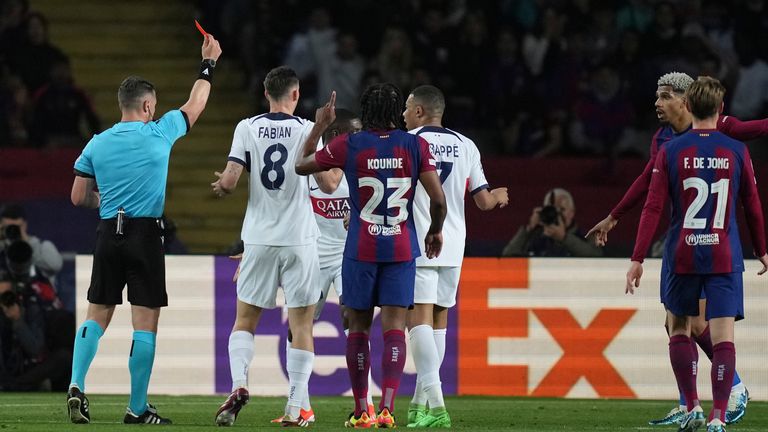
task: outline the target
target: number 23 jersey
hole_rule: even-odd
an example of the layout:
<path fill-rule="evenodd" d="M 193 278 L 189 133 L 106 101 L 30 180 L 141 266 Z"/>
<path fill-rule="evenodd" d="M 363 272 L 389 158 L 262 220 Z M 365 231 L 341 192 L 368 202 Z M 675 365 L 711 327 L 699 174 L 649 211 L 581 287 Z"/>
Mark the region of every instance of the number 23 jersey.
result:
<path fill-rule="evenodd" d="M 283 113 L 268 113 L 242 120 L 236 127 L 228 160 L 241 164 L 249 173 L 249 198 L 241 235 L 243 243 L 276 246 L 289 246 L 313 244 L 320 234 L 313 214 L 307 177 L 296 174 L 294 166 L 303 145 L 313 126 L 313 122 Z"/>
<path fill-rule="evenodd" d="M 424 139 L 400 130 L 363 131 L 352 135 L 345 134 L 337 137 L 315 154 L 315 161 L 323 168 L 340 168 L 344 171 L 349 188 L 351 207 L 350 223 L 344 253 L 344 257 L 367 262 L 403 262 L 412 260 L 420 255 L 419 244 L 425 239 L 419 238 L 414 225 L 412 205 L 417 182 L 421 173 L 436 170 L 435 161 L 429 150 L 428 144 Z"/>

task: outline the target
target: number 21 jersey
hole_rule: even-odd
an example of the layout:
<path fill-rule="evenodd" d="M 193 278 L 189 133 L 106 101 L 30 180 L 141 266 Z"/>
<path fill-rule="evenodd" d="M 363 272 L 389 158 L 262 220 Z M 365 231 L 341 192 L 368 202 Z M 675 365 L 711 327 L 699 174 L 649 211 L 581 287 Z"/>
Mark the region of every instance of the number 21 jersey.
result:
<path fill-rule="evenodd" d="M 672 206 L 671 221 L 665 247 L 664 257 L 673 272 L 700 274 L 744 272 L 742 250 L 736 216 L 738 199 L 743 203 L 755 250 L 760 257 L 765 253 L 764 220 L 749 152 L 744 144 L 714 130 L 697 129 L 669 142 L 659 153 L 653 170 L 650 191 L 641 219 L 633 260 L 641 259 L 654 234 L 657 216 L 669 196 Z"/>
<path fill-rule="evenodd" d="M 435 161 L 429 150 L 428 144 L 423 138 L 398 130 L 382 131 L 363 131 L 352 135 L 346 134 L 337 137 L 315 155 L 316 162 L 323 168 L 341 168 L 344 172 L 348 183 L 351 205 L 350 223 L 344 253 L 344 257 L 367 262 L 403 262 L 412 260 L 420 255 L 419 243 L 425 240 L 418 237 L 414 225 L 412 205 L 416 186 L 421 172 L 436 171 Z"/>
<path fill-rule="evenodd" d="M 243 243 L 276 246 L 292 246 L 312 244 L 320 234 L 313 215 L 307 177 L 295 173 L 295 163 L 305 141 L 313 126 L 313 122 L 283 113 L 268 113 L 240 121 L 235 130 L 229 160 L 243 165 L 249 173 L 249 198 L 241 235 Z"/>

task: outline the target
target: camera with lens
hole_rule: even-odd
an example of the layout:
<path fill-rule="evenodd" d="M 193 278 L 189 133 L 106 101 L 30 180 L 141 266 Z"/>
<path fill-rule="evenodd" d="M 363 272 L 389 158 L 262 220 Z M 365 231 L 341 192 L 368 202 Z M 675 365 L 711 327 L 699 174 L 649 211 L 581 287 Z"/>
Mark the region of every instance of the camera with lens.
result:
<path fill-rule="evenodd" d="M 551 205 L 547 205 L 542 207 L 539 214 L 539 219 L 542 225 L 558 225 L 561 215 L 559 211 L 555 206 Z"/>
<path fill-rule="evenodd" d="M 3 230 L 3 237 L 10 242 L 17 241 L 21 239 L 21 229 L 19 225 L 10 224 L 5 226 Z"/>
<path fill-rule="evenodd" d="M 0 294 L 0 305 L 7 307 L 9 307 L 19 303 L 19 298 L 17 293 L 13 290 L 9 290 L 4 292 Z"/>

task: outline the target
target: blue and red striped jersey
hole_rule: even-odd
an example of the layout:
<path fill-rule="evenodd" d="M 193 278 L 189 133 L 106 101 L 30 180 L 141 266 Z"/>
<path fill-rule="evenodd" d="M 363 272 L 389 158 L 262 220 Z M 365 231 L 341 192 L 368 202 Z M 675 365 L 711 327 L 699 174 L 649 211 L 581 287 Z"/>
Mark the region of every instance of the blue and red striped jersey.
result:
<path fill-rule="evenodd" d="M 745 145 L 715 130 L 692 130 L 669 142 L 659 151 L 653 171 L 649 193 L 642 215 L 635 248 L 632 259 L 641 263 L 653 238 L 661 212 L 670 198 L 672 215 L 665 248 L 664 256 L 673 273 L 702 274 L 740 272 L 744 270 L 742 251 L 736 218 L 737 202 L 740 198 L 744 206 L 756 254 L 760 257 L 766 253 L 764 218 L 758 194 L 751 158 Z"/>
<path fill-rule="evenodd" d="M 436 170 L 435 161 L 430 152 L 428 143 L 422 138 L 400 130 L 376 131 L 369 130 L 350 135 L 346 134 L 338 136 L 324 148 L 316 152 L 315 159 L 321 168 L 340 168 L 344 171 L 349 188 L 351 207 L 350 221 L 344 253 L 345 257 L 361 261 L 374 262 L 400 262 L 412 260 L 420 255 L 419 241 L 424 240 L 417 238 L 412 209 L 413 197 L 419 177 L 422 172 Z"/>

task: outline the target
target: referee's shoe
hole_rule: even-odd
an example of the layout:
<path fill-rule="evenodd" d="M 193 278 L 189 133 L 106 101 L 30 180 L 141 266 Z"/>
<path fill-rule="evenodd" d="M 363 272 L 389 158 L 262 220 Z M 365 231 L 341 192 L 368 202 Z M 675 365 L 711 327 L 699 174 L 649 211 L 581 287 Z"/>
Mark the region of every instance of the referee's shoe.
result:
<path fill-rule="evenodd" d="M 147 410 L 142 414 L 137 416 L 132 412 L 130 408 L 127 408 L 123 423 L 126 424 L 158 424 L 163 425 L 172 424 L 172 420 L 158 416 L 155 406 L 147 403 Z"/>
<path fill-rule="evenodd" d="M 81 424 L 90 423 L 89 406 L 89 401 L 83 392 L 78 387 L 74 386 L 69 389 L 67 396 L 67 401 L 69 417 L 72 423 Z"/>

